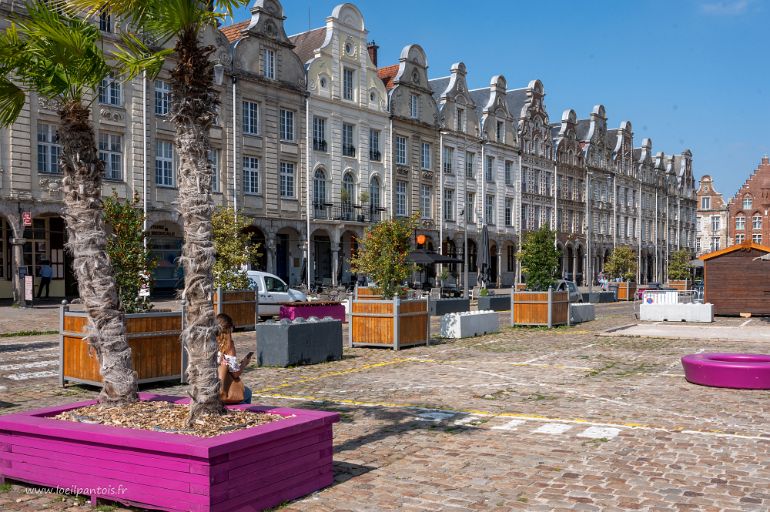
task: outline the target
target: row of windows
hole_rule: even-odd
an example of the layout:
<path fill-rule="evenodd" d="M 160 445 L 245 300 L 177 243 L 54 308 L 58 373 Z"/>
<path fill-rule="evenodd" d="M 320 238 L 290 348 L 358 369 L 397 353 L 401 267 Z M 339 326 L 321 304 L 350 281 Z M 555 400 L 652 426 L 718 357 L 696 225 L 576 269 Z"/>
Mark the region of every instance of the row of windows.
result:
<path fill-rule="evenodd" d="M 328 146 L 326 138 L 326 133 L 327 119 L 319 117 L 313 117 L 313 149 L 317 151 L 324 152 L 328 151 Z M 343 123 L 342 128 L 342 155 L 350 157 L 356 157 L 355 136 L 355 125 L 348 123 Z M 373 161 L 381 161 L 382 157 L 380 149 L 381 130 L 370 129 L 369 134 L 369 158 Z"/>
<path fill-rule="evenodd" d="M 735 217 L 735 226 L 736 230 L 746 230 L 746 216 L 740 215 Z M 752 217 L 752 230 L 762 230 L 762 216 L 757 214 Z"/>
<path fill-rule="evenodd" d="M 398 165 L 408 165 L 408 138 L 401 136 L 395 136 L 395 163 Z M 425 142 L 421 142 L 420 150 L 420 164 L 421 168 L 427 170 L 431 169 L 431 164 L 432 144 Z"/>

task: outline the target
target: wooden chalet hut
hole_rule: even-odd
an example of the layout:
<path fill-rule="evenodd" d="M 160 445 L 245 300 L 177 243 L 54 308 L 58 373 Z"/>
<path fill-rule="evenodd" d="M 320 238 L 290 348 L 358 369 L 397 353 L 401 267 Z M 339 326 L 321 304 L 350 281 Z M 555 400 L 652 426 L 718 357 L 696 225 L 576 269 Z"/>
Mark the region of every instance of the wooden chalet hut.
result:
<path fill-rule="evenodd" d="M 718 315 L 738 315 L 742 313 L 750 313 L 754 315 L 770 315 L 770 262 L 760 259 L 770 253 L 770 247 L 750 242 L 746 242 L 699 256 L 704 263 L 704 301 L 714 305 L 714 313 Z"/>

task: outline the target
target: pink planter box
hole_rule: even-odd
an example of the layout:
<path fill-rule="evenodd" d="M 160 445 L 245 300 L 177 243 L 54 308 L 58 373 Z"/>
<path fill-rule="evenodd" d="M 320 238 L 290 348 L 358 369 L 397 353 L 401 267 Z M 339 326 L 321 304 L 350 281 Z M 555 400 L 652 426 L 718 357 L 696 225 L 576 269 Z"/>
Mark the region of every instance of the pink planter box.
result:
<path fill-rule="evenodd" d="M 285 305 L 280 307 L 279 318 L 293 320 L 297 318 L 306 318 L 315 317 L 320 319 L 327 316 L 345 323 L 346 319 L 345 310 L 343 304 L 309 305 L 313 303 L 302 303 L 299 305 Z"/>
<path fill-rule="evenodd" d="M 63 411 L 94 404 L 94 400 L 0 416 L 0 482 L 4 477 L 40 485 L 91 496 L 93 503 L 99 498 L 168 511 L 257 511 L 306 495 L 332 484 L 332 424 L 340 420 L 337 413 L 307 410 L 244 405 L 228 406 L 294 417 L 212 438 L 202 438 L 185 435 L 56 420 L 48 418 Z M 188 403 L 190 399 L 141 393 L 141 400 L 164 400 L 176 403 Z"/>

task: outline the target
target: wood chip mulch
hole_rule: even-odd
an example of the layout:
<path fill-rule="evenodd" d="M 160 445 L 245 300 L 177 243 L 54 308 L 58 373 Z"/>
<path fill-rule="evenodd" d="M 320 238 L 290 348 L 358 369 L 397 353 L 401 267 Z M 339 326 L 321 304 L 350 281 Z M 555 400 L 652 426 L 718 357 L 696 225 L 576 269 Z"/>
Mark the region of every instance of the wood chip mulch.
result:
<path fill-rule="evenodd" d="M 94 405 L 63 412 L 53 417 L 55 419 L 128 428 L 189 435 L 208 438 L 284 419 L 285 416 L 242 410 L 228 410 L 225 415 L 206 414 L 194 422 L 193 426 L 187 426 L 189 406 L 160 401 L 141 401 L 129 405 L 117 406 Z"/>

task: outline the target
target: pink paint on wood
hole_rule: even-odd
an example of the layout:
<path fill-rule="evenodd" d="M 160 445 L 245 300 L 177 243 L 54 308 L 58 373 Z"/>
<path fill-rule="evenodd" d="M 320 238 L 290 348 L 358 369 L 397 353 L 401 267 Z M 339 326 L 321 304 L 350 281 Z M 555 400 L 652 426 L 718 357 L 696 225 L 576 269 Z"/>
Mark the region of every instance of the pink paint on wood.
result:
<path fill-rule="evenodd" d="M 311 303 L 301 303 L 294 305 L 285 305 L 280 307 L 279 314 L 279 318 L 293 320 L 297 318 L 306 318 L 315 317 L 320 319 L 328 316 L 336 320 L 346 322 L 345 309 L 342 304 L 327 305 L 314 305 Z"/>
<path fill-rule="evenodd" d="M 68 488 L 75 487 L 92 489 L 91 494 L 111 500 L 172 511 L 204 511 L 241 509 L 259 510 L 312 492 L 332 483 L 332 424 L 340 419 L 338 414 L 319 411 L 241 405 L 232 408 L 269 412 L 286 416 L 284 420 L 207 439 L 161 432 L 135 430 L 55 420 L 49 417 L 62 411 L 93 404 L 89 401 L 0 417 L 0 476 L 52 487 Z M 141 393 L 142 400 L 164 400 L 183 404 L 189 400 Z M 119 495 L 108 491 L 119 487 L 124 491 Z"/>

